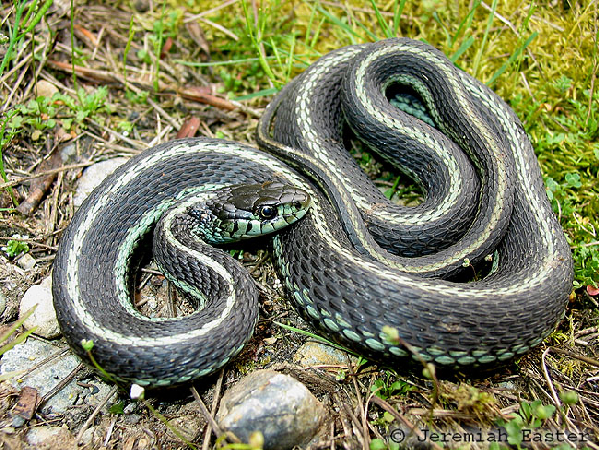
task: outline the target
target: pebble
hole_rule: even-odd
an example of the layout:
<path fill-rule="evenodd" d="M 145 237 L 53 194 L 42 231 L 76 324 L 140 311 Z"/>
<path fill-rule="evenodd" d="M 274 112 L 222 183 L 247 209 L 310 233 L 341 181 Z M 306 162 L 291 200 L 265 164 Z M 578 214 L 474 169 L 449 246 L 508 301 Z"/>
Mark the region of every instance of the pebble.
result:
<path fill-rule="evenodd" d="M 37 390 L 39 397 L 42 397 L 53 389 L 73 371 L 82 362 L 79 358 L 69 352 L 58 357 L 52 358 L 44 364 L 27 374 L 23 374 L 29 369 L 39 365 L 40 361 L 60 353 L 67 345 L 55 345 L 29 337 L 24 343 L 17 345 L 12 349 L 5 353 L 0 361 L 0 374 L 4 375 L 13 371 L 18 372 L 8 379 L 14 388 L 19 389 L 25 386 L 29 386 Z M 111 386 L 99 380 L 93 379 L 90 383 L 92 388 L 84 388 L 78 385 L 76 378 L 72 380 L 40 406 L 42 414 L 61 414 L 67 412 L 71 406 L 75 404 L 81 396 L 85 396 L 85 403 L 95 405 L 104 399 L 109 393 Z M 99 390 L 96 394 L 92 394 L 94 386 Z"/>
<path fill-rule="evenodd" d="M 18 415 L 13 415 L 12 418 L 12 424 L 11 422 L 12 427 L 16 428 L 20 428 L 21 427 L 25 424 L 26 420 L 22 416 Z"/>
<path fill-rule="evenodd" d="M 56 450 L 77 448 L 75 444 L 75 440 L 72 434 L 66 427 L 50 426 L 45 426 L 43 427 L 34 427 L 29 430 L 26 435 L 27 442 L 35 448 L 39 450 L 48 449 Z"/>
<path fill-rule="evenodd" d="M 30 270 L 34 267 L 37 262 L 29 253 L 25 253 L 19 257 L 16 261 L 19 266 L 26 271 Z"/>
<path fill-rule="evenodd" d="M 59 92 L 58 88 L 53 84 L 49 82 L 44 80 L 40 80 L 35 84 L 34 91 L 36 96 L 42 96 L 50 98 L 55 94 Z"/>
<path fill-rule="evenodd" d="M 305 386 L 294 378 L 271 370 L 257 370 L 237 383 L 224 394 L 216 419 L 221 427 L 232 432 L 241 440 L 247 443 L 251 434 L 257 431 L 261 432 L 264 438 L 264 450 L 274 449 L 283 450 L 307 444 L 316 434 L 325 416 L 325 408 L 310 392 Z"/>
<path fill-rule="evenodd" d="M 76 192 L 72 201 L 77 209 L 82 204 L 84 200 L 101 182 L 117 168 L 126 162 L 128 159 L 123 157 L 119 157 L 96 163 L 84 170 L 83 174 L 79 180 Z"/>
<path fill-rule="evenodd" d="M 356 363 L 357 359 L 347 353 L 329 345 L 311 341 L 310 341 L 303 344 L 295 353 L 293 359 L 295 362 L 303 367 L 311 367 L 325 365 L 338 366 L 336 365 L 346 366 L 351 363 Z"/>
<path fill-rule="evenodd" d="M 4 312 L 6 308 L 6 303 L 7 303 L 5 295 L 0 291 L 0 314 L 1 316 Z"/>
<path fill-rule="evenodd" d="M 52 281 L 50 276 L 43 280 L 41 284 L 31 286 L 25 293 L 20 303 L 19 312 L 19 318 L 23 317 L 26 312 L 36 305 L 36 310 L 24 321 L 24 326 L 27 330 L 37 327 L 34 334 L 50 339 L 58 338 L 61 334 L 54 307 L 51 286 Z"/>

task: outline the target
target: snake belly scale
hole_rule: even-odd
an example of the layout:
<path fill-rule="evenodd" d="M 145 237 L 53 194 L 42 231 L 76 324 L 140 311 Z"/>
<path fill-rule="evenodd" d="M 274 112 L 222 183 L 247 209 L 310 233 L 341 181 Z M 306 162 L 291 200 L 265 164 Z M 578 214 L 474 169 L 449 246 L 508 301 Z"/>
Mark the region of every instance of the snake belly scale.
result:
<path fill-rule="evenodd" d="M 508 361 L 542 342 L 562 319 L 573 279 L 571 255 L 562 230 L 550 207 L 534 152 L 520 122 L 511 109 L 487 87 L 455 67 L 442 53 L 421 42 L 399 38 L 343 48 L 321 58 L 282 90 L 269 105 L 259 123 L 257 141 L 263 151 L 242 144 L 210 139 L 179 140 L 157 146 L 135 157 L 104 182 L 81 207 L 63 236 L 54 267 L 53 289 L 58 317 L 64 334 L 77 353 L 86 358 L 79 342 L 93 339 L 95 361 L 120 380 L 150 386 L 176 384 L 211 373 L 230 361 L 251 335 L 257 316 L 252 279 L 240 268 L 231 268 L 217 250 L 196 254 L 225 293 L 214 310 L 205 307 L 190 316 L 174 319 L 149 320 L 132 307 L 128 288 L 132 251 L 175 200 L 190 192 L 209 197 L 216 188 L 273 181 L 298 188 L 312 199 L 307 215 L 273 237 L 274 259 L 290 300 L 305 319 L 327 336 L 367 357 L 395 366 L 409 357 L 451 367 L 487 365 Z M 426 194 L 422 204 L 411 209 L 389 203 L 349 157 L 342 143 L 348 130 L 421 185 Z M 408 92 L 421 98 L 434 127 L 389 104 L 388 96 L 396 92 Z M 495 266 L 488 276 L 468 284 L 451 281 L 462 268 L 493 258 Z"/>

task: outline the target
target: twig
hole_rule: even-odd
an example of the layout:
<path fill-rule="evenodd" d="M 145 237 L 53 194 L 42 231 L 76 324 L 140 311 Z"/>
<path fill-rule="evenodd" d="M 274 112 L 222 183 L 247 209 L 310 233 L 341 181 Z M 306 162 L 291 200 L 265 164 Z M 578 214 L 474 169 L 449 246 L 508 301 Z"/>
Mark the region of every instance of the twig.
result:
<path fill-rule="evenodd" d="M 224 2 L 218 6 L 209 10 L 201 12 L 201 13 L 187 17 L 184 21 L 184 23 L 187 23 L 195 21 L 200 18 L 211 14 L 238 2 L 240 0 L 229 0 Z"/>
<path fill-rule="evenodd" d="M 567 350 L 562 349 L 554 347 L 550 347 L 550 350 L 579 360 L 598 368 L 599 368 L 599 361 L 595 359 L 585 356 L 574 353 Z"/>
<path fill-rule="evenodd" d="M 78 434 L 75 442 L 81 443 L 82 438 L 84 433 L 91 424 L 100 411 L 118 390 L 118 388 L 115 384 L 111 389 L 107 396 L 97 405 L 92 414 L 91 414 L 83 425 Z"/>
<path fill-rule="evenodd" d="M 217 382 L 214 388 L 213 400 L 211 407 L 211 416 L 215 414 L 218 407 L 218 403 L 220 398 L 220 394 L 224 377 L 225 371 L 221 369 Z M 202 446 L 202 450 L 208 450 L 210 443 L 210 437 L 213 429 L 210 423 L 207 426 L 204 436 L 204 441 Z"/>
<path fill-rule="evenodd" d="M 190 389 L 193 395 L 199 406 L 202 413 L 212 428 L 213 432 L 217 438 L 223 437 L 227 440 L 236 443 L 242 443 L 234 434 L 230 433 L 225 433 L 219 426 L 216 422 L 211 414 L 208 410 L 196 389 L 192 386 Z"/>
<path fill-rule="evenodd" d="M 571 421 L 568 416 L 564 415 L 562 409 L 562 404 L 555 390 L 555 387 L 552 380 L 548 370 L 546 361 L 546 357 L 553 348 L 549 347 L 543 352 L 542 357 L 542 367 L 545 380 L 551 392 L 551 395 L 557 409 L 560 412 L 567 423 L 572 429 L 576 429 L 575 425 Z"/>
<path fill-rule="evenodd" d="M 75 369 L 74 369 L 52 389 L 47 393 L 43 396 L 38 405 L 38 406 L 43 404 L 52 397 L 58 392 L 66 386 L 75 376 L 75 375 L 85 367 L 81 362 Z"/>
<path fill-rule="evenodd" d="M 49 175 L 73 169 L 87 167 L 93 164 L 92 162 L 82 163 L 63 166 L 59 168 L 47 170 L 30 176 L 24 177 L 20 179 L 7 182 L 0 184 L 0 190 L 20 184 L 26 181 Z"/>

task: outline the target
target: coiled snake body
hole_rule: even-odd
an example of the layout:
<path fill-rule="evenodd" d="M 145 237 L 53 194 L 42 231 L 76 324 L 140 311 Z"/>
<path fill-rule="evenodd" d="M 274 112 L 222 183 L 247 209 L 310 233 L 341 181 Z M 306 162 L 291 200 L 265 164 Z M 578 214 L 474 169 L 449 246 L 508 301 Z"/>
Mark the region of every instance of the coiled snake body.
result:
<path fill-rule="evenodd" d="M 259 124 L 257 139 L 261 148 L 276 156 L 236 143 L 203 139 L 182 140 L 160 145 L 137 156 L 101 185 L 78 211 L 61 242 L 54 269 L 54 300 L 63 332 L 77 353 L 87 358 L 80 344 L 82 339 L 95 341 L 92 353 L 98 364 L 122 381 L 157 386 L 183 382 L 212 372 L 234 357 L 251 333 L 256 319 L 254 285 L 249 277 L 221 251 L 196 248 L 184 260 L 181 271 L 192 271 L 198 281 L 209 279 L 201 288 L 180 284 L 196 292 L 205 304 L 200 311 L 184 318 L 151 320 L 134 310 L 129 299 L 130 258 L 134 248 L 181 191 L 192 192 L 205 203 L 218 188 L 270 180 L 308 192 L 312 204 L 306 216 L 273 238 L 275 262 L 290 299 L 303 317 L 326 335 L 368 357 L 392 365 L 406 356 L 452 367 L 495 364 L 518 356 L 541 342 L 556 326 L 563 314 L 572 285 L 572 258 L 562 230 L 553 214 L 531 144 L 514 112 L 484 85 L 454 67 L 440 51 L 411 39 L 391 39 L 371 44 L 343 48 L 321 58 L 282 90 L 269 106 Z M 418 182 L 426 193 L 422 204 L 411 208 L 390 204 L 354 162 L 343 146 L 345 122 L 356 136 Z M 398 93 L 415 95 L 423 101 L 434 127 L 389 104 L 388 98 Z M 493 270 L 480 280 L 463 284 L 451 280 L 463 269 L 493 259 Z M 217 291 L 217 300 L 206 299 L 208 291 Z M 304 197 L 293 205 L 307 206 Z"/>

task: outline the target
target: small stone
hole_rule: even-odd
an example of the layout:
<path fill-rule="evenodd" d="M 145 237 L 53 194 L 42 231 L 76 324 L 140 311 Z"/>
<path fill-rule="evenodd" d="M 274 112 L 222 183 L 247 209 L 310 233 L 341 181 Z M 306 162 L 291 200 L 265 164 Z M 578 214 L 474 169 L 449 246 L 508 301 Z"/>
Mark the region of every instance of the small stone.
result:
<path fill-rule="evenodd" d="M 77 145 L 74 143 L 70 143 L 66 145 L 60 150 L 60 152 L 61 158 L 63 162 L 63 163 L 68 164 L 74 161 L 76 157 L 77 153 Z"/>
<path fill-rule="evenodd" d="M 6 298 L 4 294 L 0 291 L 0 314 L 1 316 L 4 312 L 6 308 Z"/>
<path fill-rule="evenodd" d="M 26 437 L 27 442 L 39 450 L 44 449 L 69 449 L 76 448 L 75 441 L 70 431 L 66 427 L 48 426 L 36 427 L 32 428 L 27 432 Z"/>
<path fill-rule="evenodd" d="M 42 96 L 50 98 L 55 94 L 59 92 L 58 88 L 53 84 L 45 80 L 41 80 L 35 84 L 34 91 L 36 96 Z"/>
<path fill-rule="evenodd" d="M 303 344 L 296 352 L 293 358 L 294 361 L 304 367 L 310 367 L 328 365 L 332 366 L 341 365 L 346 366 L 350 363 L 356 363 L 356 358 L 347 353 L 328 345 L 310 341 Z"/>
<path fill-rule="evenodd" d="M 88 446 L 92 447 L 94 440 L 94 435 L 96 431 L 96 427 L 91 427 L 87 429 L 86 429 L 81 437 L 80 441 L 80 445 L 83 446 Z"/>
<path fill-rule="evenodd" d="M 142 416 L 139 414 L 129 414 L 131 415 L 126 415 L 124 418 L 124 422 L 133 425 L 135 425 L 141 422 Z"/>
<path fill-rule="evenodd" d="M 15 428 L 19 428 L 23 426 L 25 424 L 26 420 L 22 417 L 19 415 L 13 415 L 12 418 L 12 426 Z"/>
<path fill-rule="evenodd" d="M 77 190 L 72 201 L 77 209 L 83 202 L 86 197 L 109 175 L 120 166 L 125 163 L 128 159 L 123 157 L 119 157 L 97 163 L 85 169 L 82 176 L 79 180 Z"/>
<path fill-rule="evenodd" d="M 138 399 L 143 398 L 143 397 L 145 393 L 145 389 L 141 386 L 137 384 L 133 383 L 130 388 L 130 398 L 134 400 Z"/>
<path fill-rule="evenodd" d="M 36 262 L 36 261 L 29 253 L 25 253 L 19 257 L 16 261 L 18 265 L 26 271 L 31 269 L 35 266 Z"/>
<path fill-rule="evenodd" d="M 52 339 L 57 337 L 61 334 L 53 304 L 53 299 L 51 289 L 51 277 L 47 277 L 40 285 L 33 285 L 26 291 L 21 301 L 19 311 L 19 317 L 23 317 L 26 312 L 36 305 L 35 311 L 25 320 L 24 326 L 27 330 L 36 327 L 35 333 L 48 339 Z"/>
<path fill-rule="evenodd" d="M 247 376 L 227 391 L 222 398 L 216 420 L 222 428 L 232 432 L 241 440 L 247 443 L 254 432 L 260 431 L 264 438 L 264 450 L 275 449 L 283 450 L 306 444 L 317 432 L 325 416 L 325 409 L 303 384 L 291 377 L 271 370 L 258 370 Z"/>
<path fill-rule="evenodd" d="M 137 403 L 129 403 L 124 407 L 123 412 L 125 415 L 132 414 L 133 414 L 138 407 Z"/>

